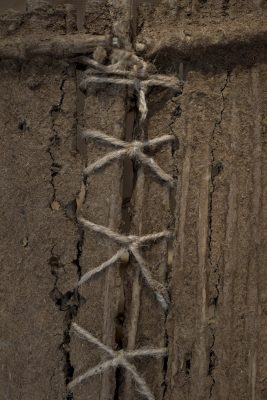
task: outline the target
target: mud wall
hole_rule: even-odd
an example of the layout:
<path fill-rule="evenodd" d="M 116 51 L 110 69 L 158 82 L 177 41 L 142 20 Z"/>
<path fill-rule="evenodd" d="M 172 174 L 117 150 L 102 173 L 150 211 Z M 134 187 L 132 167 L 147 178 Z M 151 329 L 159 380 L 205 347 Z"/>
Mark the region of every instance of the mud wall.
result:
<path fill-rule="evenodd" d="M 52 37 L 77 33 L 127 35 L 129 42 L 142 43 L 140 56 L 154 64 L 160 74 L 177 74 L 184 83 L 182 93 L 175 93 L 167 89 L 152 89 L 147 96 L 148 112 L 144 138 L 149 139 L 166 134 L 176 135 L 176 143 L 163 148 L 155 157 L 160 166 L 178 180 L 174 191 L 151 179 L 140 166 L 128 161 L 113 164 L 86 183 L 82 175 L 83 168 L 107 153 L 107 147 L 84 142 L 79 135 L 83 129 L 95 129 L 127 141 L 139 139 L 137 100 L 132 90 L 125 87 L 93 85 L 84 96 L 79 89 L 83 67 L 72 60 L 40 56 L 29 60 L 1 60 L 0 67 L 2 145 L 1 150 L 1 268 L 0 399 L 49 399 L 80 400 L 142 399 L 134 383 L 122 368 L 112 369 L 85 381 L 70 391 L 66 387 L 71 380 L 106 359 L 104 353 L 72 332 L 71 323 L 76 322 L 106 344 L 117 350 L 168 346 L 169 356 L 165 359 L 139 359 L 135 364 L 138 371 L 145 379 L 156 399 L 267 400 L 266 351 L 267 277 L 266 242 L 267 200 L 265 168 L 266 164 L 266 52 L 261 34 L 244 45 L 216 46 L 216 51 L 205 50 L 205 43 L 193 54 L 179 52 L 180 31 L 186 38 L 203 31 L 228 33 L 228 26 L 241 30 L 245 20 L 252 25 L 266 14 L 266 7 L 261 1 L 139 1 L 130 9 L 121 1 L 104 1 L 83 2 L 83 8 L 61 4 L 29 2 L 27 11 L 6 11 L 1 14 L 0 40 Z M 165 315 L 143 281 L 132 259 L 126 260 L 100 274 L 77 290 L 76 285 L 82 275 L 111 257 L 118 249 L 113 242 L 83 228 L 76 220 L 79 212 L 87 219 L 121 233 L 143 235 L 169 228 L 176 234 L 173 244 L 158 243 L 142 252 L 154 277 L 168 287 L 171 301 L 169 312 Z"/>

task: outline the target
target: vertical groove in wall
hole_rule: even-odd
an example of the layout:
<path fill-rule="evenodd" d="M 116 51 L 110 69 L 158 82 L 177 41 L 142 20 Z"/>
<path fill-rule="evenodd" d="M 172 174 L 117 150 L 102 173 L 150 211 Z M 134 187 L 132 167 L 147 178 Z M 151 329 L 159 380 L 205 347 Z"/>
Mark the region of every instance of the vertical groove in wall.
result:
<path fill-rule="evenodd" d="M 105 283 L 104 333 L 103 342 L 107 344 L 111 344 L 107 339 L 111 332 L 114 332 L 114 339 L 117 350 L 123 349 L 125 345 L 125 321 L 126 317 L 125 312 L 125 289 L 125 273 L 130 262 L 122 263 L 119 268 L 121 283 L 120 288 L 117 287 L 118 293 L 118 308 L 116 313 L 115 322 L 111 317 L 112 313 L 107 311 L 109 307 L 111 294 L 115 287 L 114 273 L 111 268 L 108 270 Z M 121 164 L 121 185 L 122 189 L 121 196 L 121 221 L 120 225 L 123 233 L 129 234 L 131 219 L 130 205 L 133 187 L 134 172 L 133 171 L 133 163 L 128 160 L 124 160 Z M 122 385 L 125 379 L 124 372 L 120 366 L 115 369 L 115 380 L 114 385 L 111 383 L 114 376 L 114 371 L 109 371 L 105 372 L 102 378 L 100 400 L 116 400 L 120 398 Z M 123 140 L 128 141 L 132 140 L 134 125 L 134 112 L 132 109 L 131 91 L 126 90 L 125 95 L 125 115 L 121 117 L 124 119 L 124 136 Z M 125 43 L 132 40 L 130 33 L 131 29 L 131 6 L 127 3 L 121 4 L 116 0 L 111 2 L 115 8 L 115 12 L 120 12 L 121 16 L 121 25 L 125 24 L 125 37 L 120 37 Z M 113 20 L 113 30 L 120 32 L 120 21 Z M 119 206 L 116 200 L 113 203 L 113 207 L 118 208 Z M 108 226 L 112 229 L 115 229 L 112 223 Z"/>
<path fill-rule="evenodd" d="M 140 302 L 139 268 L 136 268 L 134 274 L 134 280 L 132 284 L 132 297 L 130 309 L 128 309 L 127 301 L 129 296 L 125 296 L 125 311 L 128 315 L 124 316 L 126 322 L 128 322 L 128 331 L 127 337 L 124 338 L 124 344 L 128 350 L 133 350 L 135 347 L 136 331 L 137 331 Z M 125 201 L 124 206 L 124 217 L 125 215 L 123 232 L 127 234 L 131 234 L 132 219 L 134 211 L 133 204 L 133 197 L 138 179 L 135 166 L 133 162 L 129 160 L 125 160 L 124 169 L 124 197 Z M 129 103 L 130 109 L 127 115 L 125 126 L 126 126 L 126 135 L 125 140 L 131 142 L 134 138 L 134 134 L 136 126 L 136 117 L 138 112 L 135 98 L 130 98 Z M 123 396 L 130 398 L 130 388 L 131 376 L 126 372 L 125 379 L 125 383 L 123 391 Z M 128 271 L 125 270 L 124 278 L 124 282 L 125 290 L 127 290 L 127 282 L 125 280 L 128 276 Z M 126 267 L 128 269 L 132 267 L 131 260 L 130 258 Z M 125 325 L 124 329 L 125 333 L 127 329 Z"/>
<path fill-rule="evenodd" d="M 261 93 L 260 84 L 260 72 L 254 67 L 251 72 L 251 79 L 254 121 L 251 138 L 253 145 L 252 159 L 254 164 L 252 171 L 252 182 L 253 186 L 251 218 L 251 236 L 252 248 L 249 263 L 249 270 L 247 286 L 247 298 L 249 314 L 248 327 L 250 336 L 249 341 L 249 387 L 251 400 L 257 400 L 261 394 L 257 390 L 256 383 L 257 379 L 258 367 L 257 363 L 258 331 L 259 327 L 258 320 L 260 313 L 259 290 L 259 249 L 261 229 L 260 212 L 260 208 L 262 204 L 262 189 L 263 185 L 262 176 L 262 157 L 261 134 L 262 129 L 261 124 L 262 116 L 260 106 Z M 255 334 L 250 334 L 255 331 Z"/>
<path fill-rule="evenodd" d="M 215 350 L 216 344 L 216 328 L 217 308 L 220 297 L 221 271 L 222 245 L 217 231 L 220 218 L 220 212 L 218 208 L 217 199 L 221 193 L 220 186 L 220 175 L 224 168 L 221 158 L 224 157 L 218 137 L 223 135 L 223 130 L 222 126 L 225 109 L 225 92 L 229 83 L 231 72 L 227 71 L 221 87 L 219 90 L 220 100 L 220 107 L 218 119 L 215 122 L 211 137 L 210 150 L 211 154 L 210 177 L 209 204 L 209 223 L 208 242 L 207 261 L 209 272 L 207 276 L 208 282 L 207 281 L 208 288 L 207 305 L 209 326 L 210 342 L 209 348 L 208 373 L 212 380 L 210 385 L 209 398 L 213 398 L 213 391 L 216 385 L 215 374 L 216 367 L 219 361 Z"/>
<path fill-rule="evenodd" d="M 192 129 L 190 125 L 190 119 L 185 126 L 184 129 L 187 141 L 184 158 L 181 168 L 180 175 L 179 193 L 176 193 L 176 197 L 179 198 L 179 204 L 176 200 L 177 205 L 175 210 L 178 214 L 176 221 L 176 240 L 174 246 L 173 267 L 177 271 L 173 271 L 173 275 L 171 285 L 172 291 L 175 290 L 175 278 L 183 273 L 184 265 L 186 261 L 184 257 L 185 247 L 185 229 L 187 212 L 188 202 L 188 197 L 190 181 L 191 159 L 191 151 Z M 179 354 L 176 350 L 179 332 L 179 326 L 175 324 L 175 320 L 174 320 L 172 344 L 171 353 L 170 377 L 169 378 L 169 394 L 174 386 L 176 377 L 179 371 L 179 367 L 181 360 Z M 178 163 L 178 158 L 176 158 L 176 162 Z M 185 146 L 184 142 L 181 146 Z"/>
<path fill-rule="evenodd" d="M 231 339 L 231 334 L 233 310 L 232 311 L 233 297 L 233 273 L 237 260 L 236 261 L 237 253 L 237 231 L 236 233 L 238 219 L 237 186 L 238 182 L 234 165 L 235 160 L 234 155 L 238 145 L 236 139 L 236 135 L 232 135 L 230 146 L 232 150 L 231 180 L 229 185 L 229 189 L 227 205 L 226 232 L 225 243 L 226 247 L 224 255 L 223 285 L 222 294 L 222 318 L 225 323 L 225 337 L 229 342 Z M 238 120 L 235 100 L 233 100 L 231 107 L 231 115 L 230 128 L 233 133 L 239 122 Z M 226 396 L 230 396 L 231 386 L 231 378 L 230 376 L 224 388 Z M 226 349 L 226 358 L 231 365 L 232 358 L 231 348 Z"/>
<path fill-rule="evenodd" d="M 111 300 L 113 294 L 115 289 L 115 277 L 114 273 L 113 268 L 109 268 L 105 273 L 106 274 L 104 284 L 104 303 L 103 326 L 103 332 L 102 339 L 103 343 L 107 344 L 112 346 L 114 341 L 115 341 L 117 347 L 120 348 L 120 344 L 116 336 L 116 328 L 114 327 L 113 308 L 114 306 Z M 113 369 L 104 372 L 101 381 L 100 400 L 110 400 L 114 398 L 113 392 L 116 393 L 117 379 L 118 379 L 115 375 L 115 389 L 113 386 L 112 382 L 114 375 Z M 111 194 L 111 201 L 109 213 L 109 220 L 107 226 L 112 230 L 116 230 L 116 220 L 115 222 L 116 209 L 118 206 L 115 193 Z M 112 256 L 112 249 L 107 251 L 108 258 Z M 118 311 L 116 314 L 118 315 Z"/>
<path fill-rule="evenodd" d="M 131 350 L 135 349 L 137 332 L 138 328 L 138 324 L 140 309 L 140 295 L 141 291 L 140 280 L 140 270 L 135 265 L 131 265 L 135 270 L 133 274 L 132 283 L 132 291 L 131 302 L 129 312 L 129 321 L 128 332 L 127 349 Z M 137 195 L 144 192 L 145 178 L 143 169 L 140 165 L 137 175 L 135 175 L 136 182 L 135 185 L 135 199 L 134 207 L 135 211 L 135 224 L 137 225 L 136 234 L 142 236 L 142 229 L 143 201 L 143 196 Z M 132 396 L 132 382 L 131 377 L 128 373 L 126 377 L 125 392 L 125 397 L 130 399 Z"/>
<path fill-rule="evenodd" d="M 198 229 L 198 247 L 199 269 L 199 299 L 200 303 L 199 340 L 199 372 L 198 370 L 200 383 L 206 374 L 207 366 L 206 335 L 207 309 L 207 266 L 206 267 L 207 259 L 208 229 L 209 192 L 210 176 L 210 167 L 209 159 L 210 151 L 208 143 L 203 149 L 204 155 L 205 153 L 204 161 L 206 165 L 202 167 L 200 178 L 199 190 Z M 199 389 L 202 396 L 203 396 L 202 388 Z"/>
<path fill-rule="evenodd" d="M 170 293 L 170 299 L 172 302 L 171 294 L 171 290 L 173 275 L 175 266 L 174 254 L 176 245 L 175 241 L 177 232 L 177 227 L 178 221 L 176 215 L 178 202 L 177 201 L 178 191 L 181 191 L 181 187 L 179 179 L 179 172 L 177 162 L 178 149 L 180 145 L 179 135 L 177 133 L 174 127 L 176 122 L 181 116 L 181 109 L 180 107 L 183 90 L 179 95 L 179 99 L 174 97 L 173 99 L 174 107 L 170 112 L 171 116 L 171 120 L 168 126 L 172 135 L 174 136 L 174 140 L 170 146 L 169 150 L 169 154 L 171 165 L 172 175 L 175 181 L 174 187 L 167 189 L 166 194 L 166 203 L 169 204 L 169 212 L 170 216 L 169 229 L 173 232 L 174 238 L 167 243 L 167 256 L 166 265 L 167 265 L 164 282 Z M 171 357 L 172 349 L 172 330 L 170 327 L 172 320 L 170 309 L 165 314 L 165 322 L 164 326 L 165 330 L 164 335 L 164 346 L 168 349 L 168 353 L 163 362 L 163 380 L 162 384 L 163 388 L 162 396 L 162 400 L 167 399 L 170 391 L 172 378 L 170 379 L 172 373 L 173 361 Z M 182 68 L 180 64 L 179 78 L 182 82 L 183 80 Z"/>

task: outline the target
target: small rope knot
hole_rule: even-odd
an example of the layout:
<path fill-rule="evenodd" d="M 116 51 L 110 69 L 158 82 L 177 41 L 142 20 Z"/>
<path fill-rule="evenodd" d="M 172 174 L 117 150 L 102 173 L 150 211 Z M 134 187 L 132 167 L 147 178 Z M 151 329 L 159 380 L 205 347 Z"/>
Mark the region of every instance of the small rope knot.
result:
<path fill-rule="evenodd" d="M 129 251 L 127 249 L 123 249 L 125 250 L 123 251 L 120 258 L 123 263 L 126 264 L 129 262 Z"/>
<path fill-rule="evenodd" d="M 141 115 L 140 120 L 141 124 L 142 122 L 143 124 L 146 119 L 148 111 L 148 109 L 146 101 L 146 97 L 147 87 L 143 84 L 140 89 L 139 94 L 139 111 Z"/>
<path fill-rule="evenodd" d="M 137 236 L 133 235 L 129 235 L 128 238 L 130 242 L 130 245 L 133 246 L 138 244 L 138 240 L 139 238 Z"/>
<path fill-rule="evenodd" d="M 117 355 L 116 359 L 120 360 L 124 360 L 126 359 L 125 355 L 125 351 L 122 349 L 118 351 L 117 350 Z"/>
<path fill-rule="evenodd" d="M 140 150 L 143 144 L 139 141 L 134 141 L 130 143 L 129 143 L 127 152 L 130 158 L 136 158 L 136 157 L 140 152 Z"/>

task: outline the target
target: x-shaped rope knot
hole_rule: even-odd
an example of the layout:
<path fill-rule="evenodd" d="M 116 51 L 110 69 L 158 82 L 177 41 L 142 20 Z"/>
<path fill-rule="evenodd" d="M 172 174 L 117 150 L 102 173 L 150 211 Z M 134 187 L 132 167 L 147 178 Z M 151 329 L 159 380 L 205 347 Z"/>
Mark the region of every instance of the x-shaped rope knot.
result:
<path fill-rule="evenodd" d="M 141 254 L 139 248 L 149 243 L 154 243 L 163 239 L 169 239 L 173 236 L 170 231 L 164 231 L 147 235 L 141 236 L 129 235 L 131 236 L 122 235 L 113 231 L 106 227 L 94 223 L 81 217 L 80 216 L 79 221 L 87 228 L 104 235 L 110 239 L 123 246 L 123 247 L 108 260 L 102 264 L 84 274 L 79 281 L 77 285 L 79 287 L 98 273 L 115 264 L 117 261 L 125 259 L 125 253 L 128 252 L 133 256 L 140 269 L 142 275 L 147 284 L 153 291 L 158 301 L 164 310 L 168 310 L 169 300 L 168 292 L 165 286 L 153 278 Z"/>
<path fill-rule="evenodd" d="M 127 154 L 128 154 L 130 158 L 138 158 L 139 155 L 142 150 L 143 146 L 142 145 L 143 143 L 139 141 L 134 141 L 130 143 L 128 143 L 125 147 L 127 150 Z"/>
<path fill-rule="evenodd" d="M 84 169 L 84 174 L 88 176 L 105 167 L 114 161 L 128 156 L 130 158 L 138 161 L 149 168 L 152 173 L 162 182 L 172 187 L 174 183 L 174 179 L 168 174 L 151 158 L 144 154 L 144 150 L 156 150 L 163 145 L 173 142 L 176 138 L 172 135 L 166 135 L 150 140 L 143 142 L 140 141 L 126 142 L 98 131 L 87 130 L 83 132 L 83 137 L 93 139 L 98 142 L 107 145 L 120 148 L 121 149 L 109 153 L 105 156 L 90 165 Z"/>
<path fill-rule="evenodd" d="M 107 66 L 99 64 L 95 60 L 85 59 L 85 63 L 89 66 L 85 78 L 81 83 L 80 88 L 85 91 L 90 83 L 100 83 L 132 86 L 138 95 L 139 125 L 141 132 L 144 132 L 144 125 L 148 111 L 146 96 L 149 87 L 158 86 L 171 89 L 180 92 L 182 83 L 172 76 L 152 75 L 148 77 L 145 63 L 132 55 L 124 54 L 125 58 L 120 56 L 116 63 Z M 168 309 L 169 301 L 168 291 L 164 286 L 153 278 L 140 252 L 140 248 L 150 243 L 154 243 L 163 239 L 169 239 L 172 235 L 170 231 L 164 231 L 143 236 L 129 235 L 128 236 L 117 233 L 106 227 L 95 224 L 81 217 L 78 221 L 86 227 L 105 236 L 122 246 L 110 259 L 83 275 L 77 284 L 78 287 L 100 272 L 113 265 L 118 261 L 128 261 L 130 255 L 134 258 L 146 283 L 153 291 L 158 301 L 164 310 Z M 101 143 L 115 147 L 116 151 L 110 152 L 105 156 L 85 168 L 84 175 L 88 176 L 107 166 L 114 161 L 127 157 L 138 162 L 149 169 L 152 174 L 159 179 L 161 183 L 166 184 L 170 187 L 174 185 L 174 179 L 168 174 L 151 158 L 144 151 L 156 150 L 161 146 L 175 140 L 174 136 L 167 135 L 144 142 L 136 141 L 129 143 L 98 131 L 86 130 L 82 137 L 92 139 Z M 138 373 L 134 365 L 130 363 L 129 359 L 142 356 L 163 357 L 167 355 L 167 349 L 141 349 L 130 351 L 116 351 L 102 343 L 87 331 L 73 323 L 72 326 L 76 333 L 101 349 L 105 351 L 110 358 L 71 381 L 68 386 L 70 389 L 89 377 L 100 374 L 110 367 L 115 368 L 119 366 L 125 368 L 131 375 L 137 385 L 138 391 L 144 395 L 148 400 L 155 400 L 145 381 Z M 129 66 L 134 68 L 128 70 Z"/>
<path fill-rule="evenodd" d="M 72 323 L 72 328 L 76 334 L 90 343 L 95 345 L 105 352 L 111 359 L 100 363 L 95 367 L 89 369 L 83 374 L 72 380 L 68 385 L 68 389 L 71 389 L 90 377 L 103 373 L 107 369 L 112 367 L 115 368 L 120 366 L 126 369 L 131 375 L 137 384 L 138 389 L 136 389 L 149 400 L 155 400 L 155 399 L 143 377 L 138 372 L 135 366 L 127 360 L 138 357 L 163 357 L 167 356 L 167 348 L 161 348 L 157 349 L 153 348 L 143 348 L 131 351 L 125 351 L 123 350 L 115 351 L 110 347 L 104 344 L 91 334 L 76 323 Z"/>

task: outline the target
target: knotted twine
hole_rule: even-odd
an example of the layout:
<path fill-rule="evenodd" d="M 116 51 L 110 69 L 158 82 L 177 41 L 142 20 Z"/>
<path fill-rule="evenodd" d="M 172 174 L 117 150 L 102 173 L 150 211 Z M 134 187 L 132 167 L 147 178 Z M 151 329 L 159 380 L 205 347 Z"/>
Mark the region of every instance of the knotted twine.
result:
<path fill-rule="evenodd" d="M 95 345 L 105 352 L 111 359 L 100 363 L 96 366 L 87 370 L 85 373 L 72 380 L 68 385 L 68 389 L 70 390 L 90 377 L 103 373 L 107 369 L 112 367 L 116 368 L 120 366 L 126 369 L 131 375 L 137 385 L 137 390 L 149 400 L 155 400 L 155 399 L 145 381 L 138 373 L 135 366 L 127 360 L 138 357 L 165 357 L 167 354 L 167 349 L 165 348 L 156 349 L 152 348 L 143 348 L 132 351 L 115 351 L 100 341 L 95 337 L 76 323 L 72 323 L 72 328 L 75 333 L 82 338 Z"/>
<path fill-rule="evenodd" d="M 107 145 L 122 148 L 119 150 L 112 152 L 93 163 L 84 169 L 84 175 L 88 176 L 107 166 L 112 162 L 119 159 L 127 157 L 137 161 L 141 164 L 145 165 L 159 180 L 173 187 L 173 178 L 168 174 L 164 172 L 161 168 L 154 160 L 143 153 L 143 150 L 150 149 L 172 142 L 175 138 L 171 135 L 167 135 L 144 142 L 139 141 L 127 142 L 115 138 L 98 131 L 87 130 L 83 132 L 83 137 L 87 139 L 89 138 Z"/>
<path fill-rule="evenodd" d="M 128 236 L 117 233 L 108 228 L 79 217 L 79 222 L 87 228 L 104 235 L 122 246 L 111 258 L 82 276 L 77 285 L 79 287 L 95 275 L 105 270 L 130 253 L 134 258 L 140 269 L 142 275 L 147 284 L 153 291 L 162 308 L 166 311 L 169 303 L 168 291 L 161 283 L 153 279 L 144 259 L 140 253 L 140 248 L 144 245 L 172 237 L 170 230 L 142 236 L 128 235 Z M 148 110 L 146 99 L 147 88 L 151 86 L 160 86 L 180 90 L 180 86 L 177 78 L 157 75 L 150 76 L 147 80 L 146 64 L 141 62 L 142 67 L 138 64 L 140 60 L 134 54 L 133 59 L 134 71 L 127 71 L 124 67 L 124 61 L 108 66 L 102 65 L 93 60 L 85 59 L 90 68 L 86 72 L 87 77 L 83 81 L 80 88 L 85 91 L 89 83 L 103 83 L 131 85 L 137 90 L 139 98 L 140 126 L 143 126 Z M 84 138 L 94 140 L 120 149 L 110 153 L 84 169 L 84 175 L 87 177 L 108 165 L 113 161 L 126 157 L 136 160 L 147 167 L 163 183 L 173 187 L 173 178 L 164 172 L 154 160 L 142 152 L 147 149 L 156 149 L 162 145 L 174 141 L 174 136 L 166 135 L 146 142 L 136 141 L 129 143 L 118 139 L 98 131 L 88 130 L 83 133 Z M 72 323 L 74 331 L 103 350 L 112 358 L 90 369 L 70 382 L 68 388 L 70 389 L 90 377 L 101 373 L 111 367 L 123 367 L 127 370 L 138 385 L 138 391 L 149 400 L 155 400 L 145 381 L 138 373 L 135 367 L 127 359 L 142 356 L 162 357 L 167 355 L 167 349 L 143 349 L 128 351 L 115 351 L 101 342 L 88 332 L 76 324 Z M 95 76 L 99 74 L 104 76 Z"/>
<path fill-rule="evenodd" d="M 164 310 L 167 310 L 169 303 L 169 298 L 167 290 L 161 283 L 153 279 L 144 259 L 141 255 L 139 249 L 143 246 L 163 239 L 167 239 L 171 237 L 171 233 L 169 231 L 165 231 L 142 236 L 136 236 L 132 235 L 128 236 L 122 235 L 115 232 L 106 227 L 99 225 L 80 217 L 79 222 L 89 229 L 99 233 L 109 238 L 119 244 L 123 246 L 120 250 L 109 259 L 102 264 L 84 274 L 79 281 L 77 285 L 78 287 L 90 279 L 95 275 L 105 270 L 106 268 L 111 266 L 121 259 L 125 257 L 125 252 L 129 251 L 129 253 L 133 256 L 139 267 L 142 275 L 146 283 L 153 291 L 158 301 Z"/>
<path fill-rule="evenodd" d="M 167 135 L 144 142 L 139 141 L 127 142 L 116 138 L 99 131 L 87 130 L 82 134 L 85 139 L 91 139 L 97 142 L 114 147 L 119 147 L 120 149 L 109 153 L 84 169 L 84 175 L 87 177 L 106 167 L 114 161 L 127 157 L 137 161 L 147 167 L 159 181 L 172 187 L 174 183 L 173 178 L 163 170 L 153 159 L 145 154 L 144 150 L 158 150 L 160 146 L 167 144 L 175 140 L 174 135 Z M 89 66 L 86 72 L 87 77 L 82 81 L 81 88 L 85 91 L 88 84 L 94 82 L 101 82 L 119 84 L 131 84 L 138 91 L 139 101 L 138 105 L 140 116 L 140 126 L 142 127 L 146 118 L 148 110 L 146 99 L 147 87 L 154 85 L 169 87 L 178 91 L 180 82 L 174 77 L 168 77 L 160 75 L 153 75 L 153 77 L 140 82 L 141 78 L 147 77 L 146 70 L 146 63 L 143 62 L 143 67 L 138 69 L 137 73 L 139 80 L 138 82 L 135 76 L 136 72 L 128 71 L 122 61 L 112 65 L 106 66 L 83 56 L 83 62 Z M 113 265 L 123 257 L 127 251 L 134 257 L 147 284 L 154 292 L 157 299 L 164 310 L 168 309 L 169 299 L 167 289 L 160 283 L 153 279 L 139 250 L 142 243 L 142 238 L 120 235 L 105 227 L 93 223 L 80 217 L 79 221 L 86 227 L 97 232 L 101 233 L 124 246 L 108 260 L 94 269 L 86 273 L 78 283 L 78 286 L 91 279 L 94 275 L 103 271 L 108 267 Z M 116 77 L 99 76 L 91 76 L 92 73 L 112 74 Z M 160 237 L 163 233 L 147 235 L 155 240 L 159 234 Z M 164 238 L 171 237 L 170 232 L 165 232 Z M 137 63 L 136 56 L 134 56 L 133 63 Z M 127 78 L 117 78 L 122 75 Z"/>

